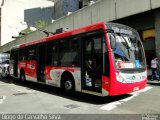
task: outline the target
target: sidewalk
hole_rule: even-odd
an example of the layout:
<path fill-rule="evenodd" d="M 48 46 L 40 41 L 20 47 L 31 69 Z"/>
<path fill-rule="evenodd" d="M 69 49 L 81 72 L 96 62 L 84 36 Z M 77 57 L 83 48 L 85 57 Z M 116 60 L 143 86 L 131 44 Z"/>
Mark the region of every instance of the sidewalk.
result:
<path fill-rule="evenodd" d="M 157 80 L 153 81 L 148 80 L 147 84 L 152 86 L 156 86 L 160 87 L 160 82 L 156 81 Z"/>
<path fill-rule="evenodd" d="M 160 80 L 159 83 L 158 80 L 151 80 L 149 78 L 147 83 L 158 83 L 160 84 Z"/>
<path fill-rule="evenodd" d="M 160 86 L 160 82 L 157 81 L 159 80 L 154 80 L 148 79 L 151 77 L 148 77 L 147 85 L 148 84 L 158 86 Z"/>
<path fill-rule="evenodd" d="M 151 69 L 148 69 L 148 79 L 147 83 L 149 84 L 156 85 L 160 85 L 160 81 L 159 83 L 158 80 L 151 80 L 151 76 L 152 72 Z"/>

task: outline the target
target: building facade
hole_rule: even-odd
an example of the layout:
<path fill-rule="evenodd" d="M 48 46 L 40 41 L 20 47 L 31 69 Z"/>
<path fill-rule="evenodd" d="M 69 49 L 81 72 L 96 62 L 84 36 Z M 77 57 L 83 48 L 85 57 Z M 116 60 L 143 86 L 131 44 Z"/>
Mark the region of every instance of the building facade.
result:
<path fill-rule="evenodd" d="M 55 4 L 54 8 L 55 12 L 55 19 L 58 19 L 64 16 L 71 14 L 71 13 L 76 11 L 79 10 L 79 0 L 58 0 Z"/>
<path fill-rule="evenodd" d="M 1 29 L 0 39 L 1 43 L 2 46 L 9 42 L 10 42 L 16 38 L 12 38 L 12 37 L 18 37 L 20 32 L 28 27 L 35 27 L 35 23 L 39 20 L 43 20 L 47 22 L 51 22 L 54 17 L 54 3 L 53 1 L 43 0 L 35 0 L 37 1 L 31 0 L 4 0 L 3 6 L 1 8 Z"/>

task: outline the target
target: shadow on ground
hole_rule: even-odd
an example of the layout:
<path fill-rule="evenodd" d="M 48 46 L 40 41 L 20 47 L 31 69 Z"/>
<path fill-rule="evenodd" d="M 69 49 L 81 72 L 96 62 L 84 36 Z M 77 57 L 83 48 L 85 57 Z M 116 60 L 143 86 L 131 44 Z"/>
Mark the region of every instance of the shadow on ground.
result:
<path fill-rule="evenodd" d="M 0 79 L 0 81 L 10 84 L 14 84 L 20 86 L 22 86 L 29 90 L 35 90 L 48 93 L 49 94 L 62 97 L 76 101 L 78 101 L 86 103 L 95 104 L 99 105 L 109 103 L 120 100 L 124 99 L 131 96 L 132 95 L 128 94 L 116 96 L 110 97 L 112 96 L 102 97 L 96 96 L 83 93 L 77 92 L 76 91 L 73 95 L 69 95 L 65 93 L 59 88 L 54 87 L 50 86 L 37 83 L 31 82 L 26 81 L 24 82 L 21 81 L 10 77 L 11 78 L 4 79 Z"/>

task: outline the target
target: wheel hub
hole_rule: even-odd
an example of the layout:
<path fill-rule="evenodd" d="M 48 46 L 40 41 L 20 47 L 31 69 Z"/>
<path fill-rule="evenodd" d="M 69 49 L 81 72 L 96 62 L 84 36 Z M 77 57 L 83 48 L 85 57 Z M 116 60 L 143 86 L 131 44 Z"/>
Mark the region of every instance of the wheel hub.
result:
<path fill-rule="evenodd" d="M 72 85 L 71 81 L 66 81 L 65 84 L 65 89 L 67 90 L 71 90 L 72 89 Z"/>

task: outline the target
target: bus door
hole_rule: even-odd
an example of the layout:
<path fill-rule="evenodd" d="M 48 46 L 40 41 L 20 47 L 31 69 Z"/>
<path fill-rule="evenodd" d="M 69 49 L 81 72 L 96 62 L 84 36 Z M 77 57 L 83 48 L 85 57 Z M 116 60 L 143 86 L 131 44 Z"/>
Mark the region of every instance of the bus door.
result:
<path fill-rule="evenodd" d="M 83 43 L 82 44 L 82 61 L 82 69 L 83 69 L 82 73 L 82 77 L 83 81 L 82 82 L 84 85 L 84 89 L 96 92 L 102 92 L 102 82 L 103 64 L 102 43 L 102 39 L 101 35 L 91 35 L 93 36 L 89 36 L 82 38 Z"/>
<path fill-rule="evenodd" d="M 45 70 L 46 56 L 46 45 L 39 45 L 37 49 L 38 49 L 37 52 L 38 55 L 36 56 L 38 57 L 37 62 L 37 81 L 41 82 L 45 82 Z"/>

